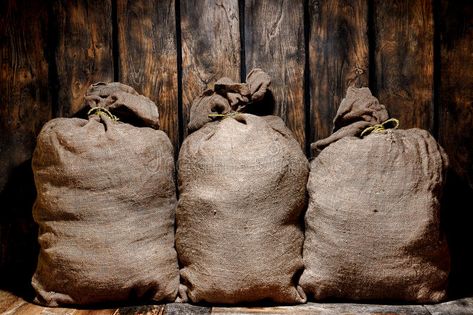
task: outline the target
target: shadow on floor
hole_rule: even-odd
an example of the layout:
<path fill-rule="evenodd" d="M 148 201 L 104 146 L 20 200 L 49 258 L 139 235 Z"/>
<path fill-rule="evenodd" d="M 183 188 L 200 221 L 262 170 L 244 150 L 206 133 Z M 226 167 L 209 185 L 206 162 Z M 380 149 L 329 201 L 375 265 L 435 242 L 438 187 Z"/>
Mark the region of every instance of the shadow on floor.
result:
<path fill-rule="evenodd" d="M 444 196 L 442 214 L 442 220 L 446 233 L 451 255 L 452 266 L 449 284 L 449 296 L 452 298 L 458 298 L 466 296 L 471 296 L 473 293 L 473 257 L 472 253 L 473 245 L 473 190 L 466 181 L 450 170 L 447 179 L 447 184 Z"/>
<path fill-rule="evenodd" d="M 34 223 L 32 215 L 32 207 L 36 196 L 30 159 L 12 170 L 8 177 L 8 180 L 3 190 L 0 194 L 0 203 L 1 207 L 0 214 L 0 283 L 1 289 L 12 292 L 28 301 L 32 301 L 33 291 L 30 282 L 36 266 L 38 252 L 37 237 L 37 225 Z"/>

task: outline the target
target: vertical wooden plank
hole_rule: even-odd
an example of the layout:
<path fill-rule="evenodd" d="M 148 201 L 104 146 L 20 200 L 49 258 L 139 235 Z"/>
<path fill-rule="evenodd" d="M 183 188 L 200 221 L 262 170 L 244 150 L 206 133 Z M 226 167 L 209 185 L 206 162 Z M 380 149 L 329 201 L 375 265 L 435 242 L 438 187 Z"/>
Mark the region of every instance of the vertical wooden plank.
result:
<path fill-rule="evenodd" d="M 240 44 L 238 0 L 182 0 L 180 4 L 182 60 L 182 85 L 184 133 L 187 134 L 188 115 L 192 101 L 209 85 L 224 76 L 236 81 L 240 81 Z"/>
<path fill-rule="evenodd" d="M 21 0 L 0 1 L 0 59 L 1 63 L 0 80 L 0 272 L 0 283 L 3 287 L 10 286 L 28 287 L 35 264 L 36 248 L 36 229 L 32 219 L 31 210 L 35 195 L 31 165 L 31 158 L 37 136 L 43 124 L 51 117 L 50 96 L 48 85 L 48 11 L 46 2 Z"/>
<path fill-rule="evenodd" d="M 350 1 L 342 0 L 331 1 L 325 0 L 323 1 L 309 1 L 309 48 L 310 86 L 310 121 L 313 125 L 312 134 L 308 136 L 311 142 L 330 136 L 332 129 L 332 122 L 339 106 L 349 86 L 363 87 L 369 85 L 368 18 L 368 6 L 367 1 L 361 0 Z"/>
<path fill-rule="evenodd" d="M 473 2 L 466 0 L 452 2 L 444 0 L 438 2 L 440 14 L 440 57 L 439 112 L 439 141 L 446 151 L 449 157 L 451 167 L 447 181 L 447 190 L 444 201 L 445 207 L 444 215 L 452 257 L 451 287 L 453 294 L 473 294 L 473 258 L 471 248 L 473 241 L 473 231 L 472 227 L 473 217 L 473 77 Z"/>
<path fill-rule="evenodd" d="M 273 113 L 283 118 L 303 148 L 305 147 L 305 116 L 304 93 L 304 65 L 305 61 L 304 36 L 304 5 L 303 0 L 291 1 L 276 1 L 266 0 L 262 1 L 248 0 L 245 3 L 245 43 L 246 67 L 248 71 L 256 67 L 261 68 L 269 74 L 272 80 L 271 87 L 275 102 L 275 107 Z"/>
<path fill-rule="evenodd" d="M 177 76 L 176 28 L 174 0 L 155 0 L 151 1 L 137 0 L 117 0 L 118 41 L 119 53 L 119 81 L 132 86 L 140 93 L 148 97 L 157 104 L 160 116 L 160 129 L 168 133 L 177 153 L 179 137 L 177 91 L 178 87 Z"/>
<path fill-rule="evenodd" d="M 303 0 L 290 1 L 252 0 L 245 0 L 245 44 L 246 66 L 249 72 L 254 67 L 260 67 L 272 77 L 271 89 L 275 100 L 274 114 L 278 115 L 284 119 L 287 125 L 293 132 L 296 139 L 300 142 L 301 146 L 305 149 L 305 119 L 304 90 L 304 66 L 305 62 L 304 35 L 304 11 Z"/>
<path fill-rule="evenodd" d="M 381 103 L 386 105 L 391 116 L 400 119 L 400 128 L 404 129 L 417 127 L 433 131 L 433 115 L 434 111 L 433 102 L 433 36 L 434 30 L 432 0 L 401 0 L 395 1 L 373 0 L 375 43 L 375 59 L 376 81 L 373 92 L 377 95 Z"/>
<path fill-rule="evenodd" d="M 112 25 L 111 0 L 85 0 L 69 1 L 53 0 L 53 12 L 57 29 L 57 49 L 55 53 L 55 63 L 57 67 L 58 85 L 58 115 L 63 116 L 70 116 L 80 110 L 83 103 L 83 97 L 89 85 L 98 81 L 111 82 L 114 76 L 112 50 Z"/>
<path fill-rule="evenodd" d="M 31 153 L 34 148 L 35 138 L 43 123 L 51 117 L 50 106 L 50 99 L 48 89 L 48 64 L 46 48 L 47 44 L 47 24 L 48 16 L 46 6 L 41 4 L 30 5 L 28 1 L 11 1 L 1 1 L 0 29 L 1 51 L 0 103 L 1 131 L 0 144 L 1 144 L 0 159 L 2 176 L 0 176 L 0 189 L 4 188 L 12 168 L 31 158 Z"/>

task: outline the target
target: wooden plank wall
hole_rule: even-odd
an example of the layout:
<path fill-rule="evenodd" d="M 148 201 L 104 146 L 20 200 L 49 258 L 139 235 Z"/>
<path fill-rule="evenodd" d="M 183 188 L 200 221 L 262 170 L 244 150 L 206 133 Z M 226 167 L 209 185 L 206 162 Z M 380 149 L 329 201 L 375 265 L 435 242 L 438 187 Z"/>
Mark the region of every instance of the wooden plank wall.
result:
<path fill-rule="evenodd" d="M 160 124 L 160 129 L 164 130 L 170 137 L 176 151 L 178 150 L 179 136 L 179 113 L 177 109 L 178 97 L 178 84 L 176 34 L 176 17 L 174 1 L 170 0 L 141 1 L 127 0 L 116 0 L 116 12 L 114 9 L 116 40 L 115 45 L 117 69 L 115 79 L 133 87 L 140 93 L 149 97 L 159 106 Z"/>
<path fill-rule="evenodd" d="M 182 56 L 182 117 L 183 127 L 181 131 L 184 138 L 187 134 L 188 115 L 193 99 L 218 79 L 222 77 L 227 77 L 233 80 L 240 80 L 240 66 L 241 62 L 240 55 L 241 44 L 239 28 L 239 9 L 237 0 L 188 0 L 178 3 L 180 10 L 181 46 Z"/>
<path fill-rule="evenodd" d="M 36 136 L 45 122 L 53 117 L 74 115 L 81 108 L 83 95 L 89 84 L 98 81 L 123 81 L 158 103 L 162 129 L 168 133 L 177 152 L 185 136 L 189 111 L 193 98 L 223 75 L 239 81 L 254 67 L 261 67 L 272 75 L 272 88 L 275 105 L 271 112 L 282 117 L 308 154 L 309 143 L 330 135 L 334 116 L 348 86 L 369 86 L 395 117 L 400 119 L 402 128 L 420 127 L 431 131 L 449 153 L 451 166 L 445 204 L 444 221 L 453 255 L 452 292 L 460 293 L 473 287 L 473 260 L 469 253 L 473 237 L 472 221 L 473 189 L 473 7 L 471 1 L 423 0 L 295 0 L 152 0 L 107 0 L 47 1 L 5 0 L 0 3 L 0 46 L 1 50 L 0 101 L 0 278 L 27 284 L 35 263 L 36 233 L 31 214 L 34 192 L 30 162 Z"/>
<path fill-rule="evenodd" d="M 245 0 L 244 7 L 245 65 L 248 72 L 254 68 L 262 68 L 271 76 L 272 80 L 271 90 L 276 104 L 272 110 L 273 114 L 278 115 L 283 118 L 288 126 L 293 132 L 297 140 L 304 146 L 306 138 L 305 133 L 304 75 L 305 54 L 304 43 L 304 8 L 302 0 L 286 0 L 282 1 L 264 0 Z"/>
<path fill-rule="evenodd" d="M 437 72 L 437 80 L 434 91 L 437 105 L 435 115 L 438 122 L 438 139 L 449 155 L 450 165 L 449 179 L 445 199 L 444 222 L 452 254 L 453 269 L 451 275 L 451 285 L 454 292 L 461 292 L 461 288 L 471 288 L 473 281 L 473 261 L 471 247 L 473 243 L 473 230 L 471 226 L 473 219 L 473 97 L 473 2 L 466 0 L 461 1 L 444 1 L 437 3 L 438 38 L 436 42 L 439 57 L 436 61 Z"/>

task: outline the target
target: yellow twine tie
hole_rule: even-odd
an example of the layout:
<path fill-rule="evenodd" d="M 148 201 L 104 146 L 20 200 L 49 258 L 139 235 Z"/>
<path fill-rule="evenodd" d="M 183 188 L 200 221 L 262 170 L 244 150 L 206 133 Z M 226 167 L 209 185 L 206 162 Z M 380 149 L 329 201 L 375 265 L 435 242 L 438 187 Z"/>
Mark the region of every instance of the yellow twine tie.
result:
<path fill-rule="evenodd" d="M 385 129 L 387 129 L 386 125 L 390 123 L 395 123 L 394 127 L 391 127 L 391 129 L 397 129 L 399 125 L 399 120 L 394 118 L 391 118 L 387 120 L 380 124 L 376 124 L 372 126 L 365 128 L 362 132 L 360 136 L 362 138 L 366 135 L 370 134 L 371 133 L 379 133 L 385 131 Z"/>
<path fill-rule="evenodd" d="M 241 113 L 235 112 L 230 112 L 226 114 L 222 114 L 214 113 L 208 114 L 208 117 L 222 117 L 224 119 L 229 117 L 233 117 Z"/>
<path fill-rule="evenodd" d="M 96 115 L 101 116 L 99 115 L 104 114 L 114 121 L 118 121 L 119 119 L 119 118 L 111 113 L 108 109 L 101 107 L 93 107 L 88 111 L 87 115 Z"/>

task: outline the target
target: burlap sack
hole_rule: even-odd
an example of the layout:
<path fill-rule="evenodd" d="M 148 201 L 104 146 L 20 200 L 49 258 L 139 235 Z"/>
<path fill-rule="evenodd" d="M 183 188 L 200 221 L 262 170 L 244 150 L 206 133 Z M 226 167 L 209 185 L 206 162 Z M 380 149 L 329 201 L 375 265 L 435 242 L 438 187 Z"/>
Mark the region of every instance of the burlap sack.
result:
<path fill-rule="evenodd" d="M 89 119 L 71 118 L 59 118 L 49 121 L 40 132 L 32 163 L 37 191 L 37 198 L 33 211 L 34 219 L 39 225 L 40 254 L 36 272 L 31 283 L 37 292 L 36 303 L 52 306 L 67 304 L 88 304 L 105 302 L 137 300 L 174 301 L 177 293 L 179 281 L 177 258 L 174 246 L 174 215 L 176 200 L 173 175 L 174 169 L 172 145 L 164 132 L 153 129 L 158 127 L 158 112 L 155 104 L 129 87 L 120 83 L 100 84 L 90 86 L 86 98 L 87 107 L 107 108 L 111 113 L 100 110 L 90 114 Z M 113 113 L 125 122 L 112 120 Z M 136 128 L 130 121 L 147 127 Z"/>
<path fill-rule="evenodd" d="M 306 182 L 308 174 L 308 163 L 299 145 L 281 119 L 275 116 L 259 117 L 251 114 L 231 113 L 235 109 L 256 105 L 269 85 L 269 78 L 259 69 L 250 73 L 246 83 L 229 90 L 233 83 L 225 79 L 218 81 L 215 90 L 208 90 L 192 104 L 189 127 L 196 131 L 187 137 L 182 146 L 179 157 L 179 186 L 180 196 L 176 213 L 176 246 L 181 266 L 181 280 L 180 294 L 183 301 L 219 303 L 234 303 L 270 300 L 280 303 L 303 303 L 306 299 L 304 292 L 296 285 L 303 267 L 301 254 L 303 240 L 302 217 L 306 202 Z M 226 117 L 208 115 L 227 112 Z M 237 90 L 245 91 L 241 95 Z"/>
<path fill-rule="evenodd" d="M 418 303 L 437 302 L 445 298 L 449 264 L 449 253 L 440 229 L 439 215 L 440 201 L 448 160 L 443 150 L 427 131 L 418 129 L 400 130 L 388 129 L 359 138 L 361 131 L 367 126 L 381 123 L 388 118 L 386 110 L 371 94 L 368 88 L 359 89 L 351 88 L 342 102 L 335 121 L 334 135 L 315 144 L 316 149 L 326 147 L 311 164 L 311 170 L 308 183 L 309 205 L 305 218 L 306 230 L 303 254 L 305 269 L 300 282 L 307 294 L 312 295 L 317 299 L 338 298 L 379 300 L 383 299 L 409 301 Z"/>

